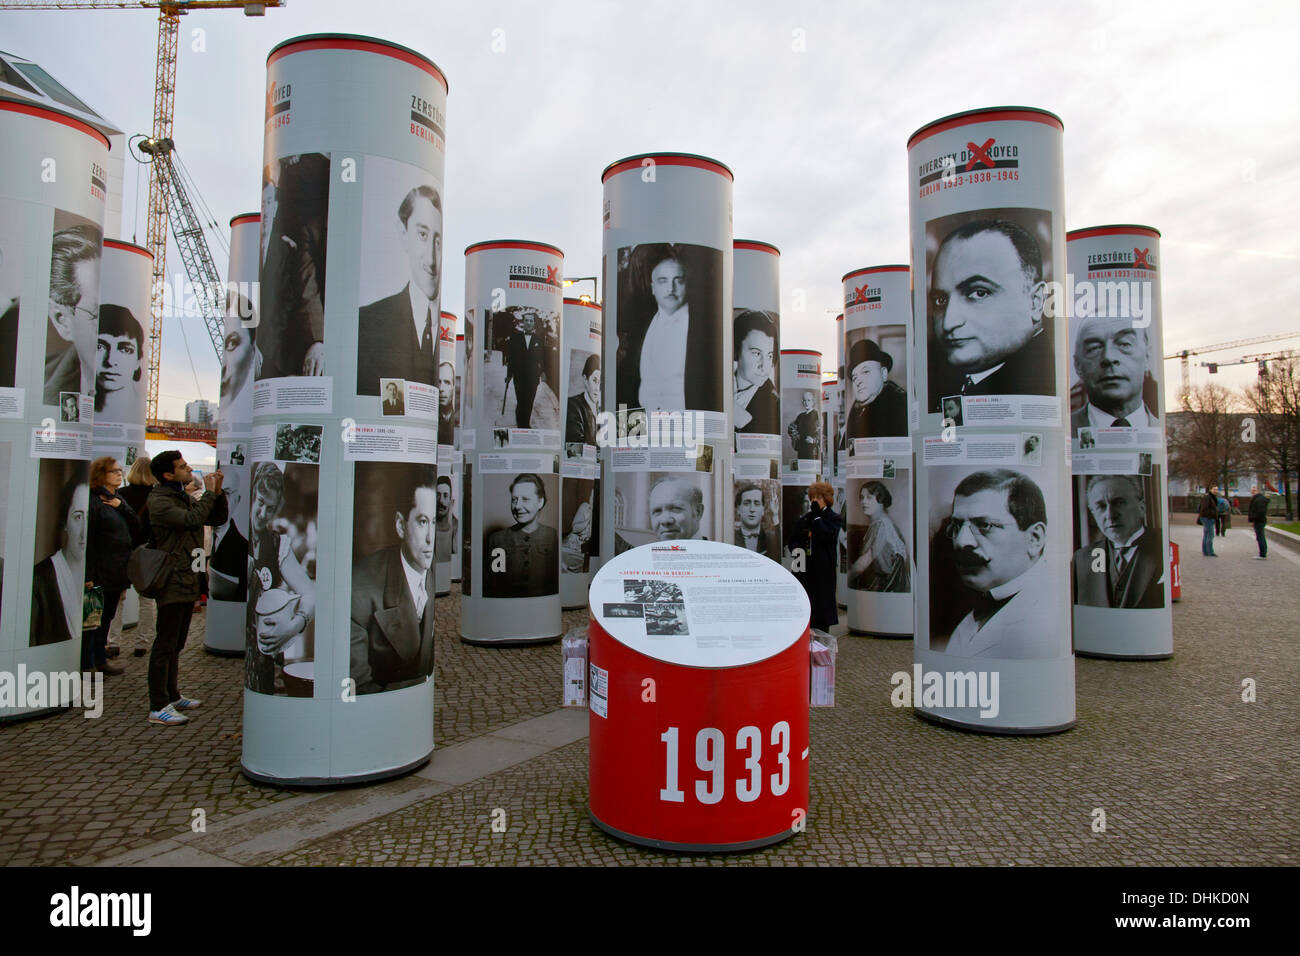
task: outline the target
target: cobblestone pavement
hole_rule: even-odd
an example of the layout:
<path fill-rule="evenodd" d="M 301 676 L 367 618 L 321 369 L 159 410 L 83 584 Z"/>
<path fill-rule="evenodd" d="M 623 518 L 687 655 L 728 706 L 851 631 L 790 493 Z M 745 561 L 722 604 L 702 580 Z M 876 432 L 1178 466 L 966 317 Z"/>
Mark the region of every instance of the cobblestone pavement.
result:
<path fill-rule="evenodd" d="M 911 642 L 841 637 L 836 708 L 812 711 L 812 787 L 807 832 L 765 851 L 727 856 L 670 855 L 627 846 L 598 831 L 586 816 L 586 742 L 582 740 L 406 805 L 393 796 L 395 809 L 259 861 L 290 865 L 455 865 L 476 864 L 739 865 L 936 864 L 1295 865 L 1300 859 L 1300 738 L 1296 736 L 1300 550 L 1274 541 L 1268 562 L 1254 561 L 1253 534 L 1239 527 L 1215 545 L 1221 558 L 1199 556 L 1199 529 L 1179 515 L 1173 532 L 1182 549 L 1184 600 L 1174 607 L 1175 657 L 1164 662 L 1077 661 L 1078 726 L 1068 733 L 1042 738 L 990 737 L 935 727 L 889 705 L 890 674 L 911 669 Z M 144 724 L 142 660 L 110 686 L 104 719 L 90 722 L 71 714 L 0 729 L 0 863 L 90 862 L 188 830 L 191 807 L 206 806 L 210 823 L 294 796 L 291 792 L 251 784 L 238 773 L 239 725 L 238 664 L 190 649 L 183 661 L 187 692 L 206 698 L 200 718 L 178 731 Z M 454 638 L 459 600 L 439 599 L 436 739 L 440 747 L 556 710 L 558 648 L 488 649 L 467 647 Z M 496 808 L 506 811 L 506 833 L 493 833 L 490 823 Z M 1257 702 L 1240 700 L 1245 678 L 1257 681 Z M 1091 830 L 1096 807 L 1107 814 L 1104 834 Z M 566 614 L 566 628 L 583 624 L 586 612 Z M 415 778 L 406 778 L 385 786 L 397 792 Z"/>

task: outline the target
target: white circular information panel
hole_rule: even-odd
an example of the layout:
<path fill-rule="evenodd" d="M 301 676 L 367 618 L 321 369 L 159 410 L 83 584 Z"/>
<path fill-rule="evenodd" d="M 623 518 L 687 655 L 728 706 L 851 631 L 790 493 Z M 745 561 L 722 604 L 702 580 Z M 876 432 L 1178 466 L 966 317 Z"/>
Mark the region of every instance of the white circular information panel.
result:
<path fill-rule="evenodd" d="M 704 668 L 731 668 L 757 663 L 784 651 L 805 634 L 811 611 L 805 591 L 792 574 L 762 554 L 714 541 L 684 540 L 644 545 L 622 553 L 605 564 L 593 578 L 589 595 L 591 613 L 598 625 L 626 647 L 665 663 Z"/>

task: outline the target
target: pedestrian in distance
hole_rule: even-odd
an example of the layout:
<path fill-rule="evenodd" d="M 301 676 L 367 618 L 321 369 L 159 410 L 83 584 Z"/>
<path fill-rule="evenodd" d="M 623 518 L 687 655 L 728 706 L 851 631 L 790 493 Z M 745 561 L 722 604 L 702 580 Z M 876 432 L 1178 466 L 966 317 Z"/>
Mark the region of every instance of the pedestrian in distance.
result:
<path fill-rule="evenodd" d="M 1206 493 L 1202 498 L 1198 515 L 1198 522 L 1203 526 L 1202 556 L 1216 556 L 1213 546 L 1218 512 L 1218 490 L 1216 485 L 1206 489 Z"/>
<path fill-rule="evenodd" d="M 1248 504 L 1248 519 L 1254 527 L 1259 553 L 1256 559 L 1266 559 L 1268 551 L 1265 529 L 1267 522 L 1268 498 L 1260 492 L 1258 486 L 1252 486 L 1252 496 Z"/>

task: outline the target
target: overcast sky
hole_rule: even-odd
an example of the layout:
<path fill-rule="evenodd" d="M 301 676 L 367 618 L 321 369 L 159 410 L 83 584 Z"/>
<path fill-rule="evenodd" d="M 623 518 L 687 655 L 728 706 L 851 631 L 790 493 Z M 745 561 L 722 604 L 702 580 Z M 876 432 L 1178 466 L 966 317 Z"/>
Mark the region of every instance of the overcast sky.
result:
<path fill-rule="evenodd" d="M 734 235 L 775 243 L 782 251 L 782 346 L 818 349 L 833 357 L 841 274 L 858 267 L 908 261 L 907 137 L 919 126 L 951 112 L 1010 103 L 1046 107 L 1065 121 L 1066 228 L 1132 221 L 1161 229 L 1166 352 L 1255 335 L 1300 331 L 1300 65 L 1300 4 L 1167 2 L 834 3 L 830 2 L 491 2 L 416 3 L 411 0 L 295 0 L 257 20 L 231 10 L 192 14 L 182 19 L 174 127 L 177 148 L 224 231 L 231 215 L 259 209 L 266 53 L 282 39 L 312 32 L 359 32 L 411 46 L 437 62 L 449 78 L 443 309 L 462 314 L 464 246 L 502 237 L 538 239 L 563 248 L 568 275 L 594 275 L 601 265 L 601 170 L 613 160 L 644 151 L 689 151 L 715 157 L 734 170 Z M 151 124 L 157 17 L 152 11 L 32 12 L 0 12 L 0 47 L 36 61 L 127 133 L 145 132 Z M 174 321 L 165 327 L 161 413 L 178 419 L 188 398 L 217 398 L 218 366 L 201 321 L 191 318 L 185 326 L 198 383 Z M 145 242 L 143 203 L 128 159 L 123 236 Z M 1223 361 L 1300 344 L 1299 339 L 1209 355 Z M 1254 376 L 1253 365 L 1217 377 L 1224 384 L 1241 385 Z M 1168 362 L 1170 400 L 1177 398 L 1177 362 Z M 806 312 L 789 307 L 795 289 L 805 290 Z M 219 269 L 227 267 L 221 245 L 211 240 Z M 167 271 L 183 270 L 173 246 Z M 1211 380 L 1204 369 L 1193 368 L 1193 383 Z"/>

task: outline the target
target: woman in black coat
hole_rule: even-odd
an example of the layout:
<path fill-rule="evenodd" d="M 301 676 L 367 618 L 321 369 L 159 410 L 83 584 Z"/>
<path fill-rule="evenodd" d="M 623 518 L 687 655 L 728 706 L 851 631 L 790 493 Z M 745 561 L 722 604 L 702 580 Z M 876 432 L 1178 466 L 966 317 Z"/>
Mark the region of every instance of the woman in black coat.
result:
<path fill-rule="evenodd" d="M 805 571 L 795 573 L 808 594 L 811 607 L 810 624 L 812 628 L 827 631 L 839 622 L 836 600 L 837 544 L 842 521 L 841 516 L 833 510 L 834 491 L 828 482 L 815 482 L 807 488 L 811 507 L 799 518 L 787 539 L 787 545 L 792 552 L 803 549 Z"/>
<path fill-rule="evenodd" d="M 104 455 L 92 462 L 90 473 L 90 499 L 86 573 L 87 582 L 101 587 L 105 595 L 100 627 L 82 634 L 82 666 L 84 670 L 96 669 L 110 675 L 123 673 L 124 667 L 107 660 L 107 640 L 112 621 L 123 593 L 130 585 L 126 570 L 131 551 L 143 538 L 142 526 L 134 510 L 116 493 L 124 478 L 123 470 L 114 457 Z"/>

